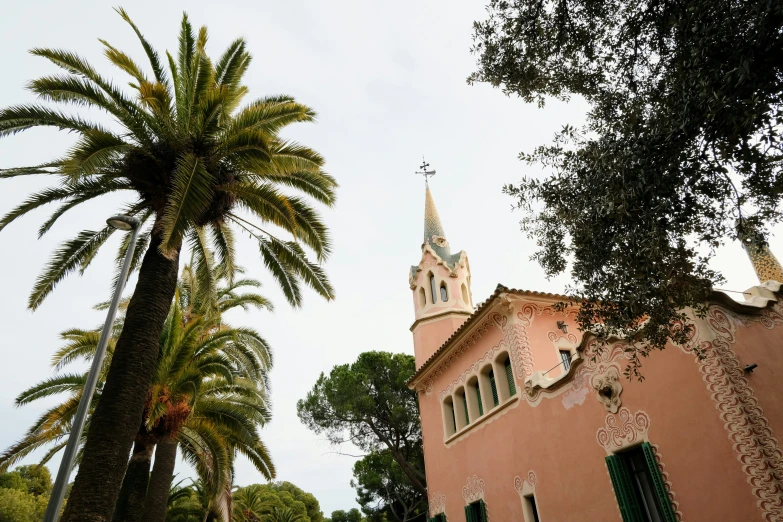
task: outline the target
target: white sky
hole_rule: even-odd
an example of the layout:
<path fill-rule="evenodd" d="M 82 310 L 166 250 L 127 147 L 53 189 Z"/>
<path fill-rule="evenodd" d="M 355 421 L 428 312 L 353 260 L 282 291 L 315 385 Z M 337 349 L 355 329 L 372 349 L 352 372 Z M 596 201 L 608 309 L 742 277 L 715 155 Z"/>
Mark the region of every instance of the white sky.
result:
<path fill-rule="evenodd" d="M 536 290 L 562 291 L 567 279 L 547 282 L 538 266 L 528 259 L 534 247 L 518 230 L 519 214 L 510 213 L 511 199 L 501 193 L 502 185 L 536 173 L 517 160 L 517 154 L 547 142 L 564 123 L 580 124 L 583 105 L 554 103 L 541 110 L 485 86 L 467 86 L 465 79 L 475 66 L 470 52 L 472 20 L 484 17 L 483 2 L 403 1 L 387 3 L 359 1 L 154 2 L 138 0 L 125 6 L 155 48 L 174 50 L 181 12 L 186 7 L 194 25 L 208 24 L 210 54 L 216 57 L 235 37 L 244 36 L 255 59 L 245 80 L 253 96 L 286 92 L 319 111 L 318 123 L 294 128 L 287 135 L 320 151 L 341 185 L 337 207 L 325 214 L 334 237 L 334 253 L 326 266 L 337 292 L 337 301 L 328 304 L 308 290 L 302 310 L 292 311 L 272 282 L 263 290 L 277 305 L 276 313 L 233 314 L 230 322 L 258 328 L 274 347 L 275 367 L 272 373 L 274 420 L 262 433 L 276 464 L 279 479 L 291 481 L 317 497 L 325 514 L 355 506 L 354 491 L 349 484 L 354 459 L 340 454 L 299 422 L 294 405 L 312 386 L 320 372 L 351 361 L 364 350 L 413 353 L 409 327 L 414 317 L 406 271 L 419 260 L 423 221 L 423 181 L 413 175 L 423 153 L 438 173 L 430 183 L 453 250 L 466 249 L 471 261 L 474 301 L 483 301 L 498 284 Z M 19 438 L 50 401 L 15 409 L 12 401 L 21 390 L 50 375 L 49 358 L 59 345 L 58 333 L 69 327 L 93 327 L 102 323 L 102 314 L 91 310 L 93 304 L 108 298 L 117 238 L 82 277 L 70 276 L 34 314 L 26 309 L 27 296 L 40 269 L 56 245 L 83 229 L 96 229 L 117 207 L 116 200 L 93 203 L 68 214 L 40 241 L 36 230 L 48 214 L 43 209 L 0 232 L 0 324 L 4 365 L 0 374 L 0 447 L 6 448 Z M 4 80 L 0 84 L 0 106 L 34 101 L 23 85 L 34 77 L 59 71 L 26 51 L 33 47 L 62 47 L 85 55 L 103 72 L 124 81 L 102 58 L 99 37 L 145 61 L 131 29 L 103 1 L 21 1 L 4 7 L 0 21 L 0 54 Z M 0 168 L 34 164 L 59 156 L 73 138 L 53 131 L 36 131 L 0 140 Z M 729 279 L 724 288 L 742 291 L 757 281 L 739 245 L 723 247 L 713 264 Z M 43 183 L 34 180 L 14 179 L 0 182 L 0 211 L 6 212 Z M 238 259 L 251 275 L 270 282 L 251 241 L 242 240 Z M 262 480 L 248 462 L 238 462 L 236 484 L 244 485 Z M 783 255 L 782 228 L 771 240 L 772 249 Z M 183 464 L 179 476 L 191 474 Z"/>

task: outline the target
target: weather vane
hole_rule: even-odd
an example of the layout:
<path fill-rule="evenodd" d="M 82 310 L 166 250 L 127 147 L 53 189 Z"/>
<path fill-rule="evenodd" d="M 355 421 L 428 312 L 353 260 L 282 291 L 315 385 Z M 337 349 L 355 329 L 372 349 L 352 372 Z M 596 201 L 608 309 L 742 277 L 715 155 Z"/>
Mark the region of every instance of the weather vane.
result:
<path fill-rule="evenodd" d="M 423 175 L 425 179 L 425 182 L 428 186 L 428 178 L 436 174 L 436 170 L 427 170 L 430 164 L 425 161 L 423 156 L 422 160 L 423 162 L 420 167 L 421 171 L 416 171 L 415 174 L 419 175 Z"/>

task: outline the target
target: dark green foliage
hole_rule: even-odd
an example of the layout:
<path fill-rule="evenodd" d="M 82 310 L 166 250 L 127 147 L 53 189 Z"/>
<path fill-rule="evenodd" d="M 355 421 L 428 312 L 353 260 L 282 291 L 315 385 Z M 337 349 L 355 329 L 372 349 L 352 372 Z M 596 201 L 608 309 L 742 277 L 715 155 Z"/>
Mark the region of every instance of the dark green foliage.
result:
<path fill-rule="evenodd" d="M 415 519 L 420 520 L 427 514 L 427 497 L 421 495 L 417 489 L 413 487 L 400 467 L 388 451 L 371 453 L 355 463 L 353 470 L 354 479 L 350 483 L 357 491 L 357 501 L 370 520 L 380 520 L 384 519 L 400 522 L 404 522 Z M 332 522 L 336 522 L 333 512 Z M 346 519 L 351 522 L 355 520 Z"/>
<path fill-rule="evenodd" d="M 28 465 L 18 466 L 13 472 L 0 473 L 0 489 L 14 489 L 28 493 L 35 496 L 46 495 L 50 493 L 52 486 L 51 474 L 46 466 Z"/>
<path fill-rule="evenodd" d="M 47 506 L 52 486 L 50 471 L 44 466 L 26 465 L 17 467 L 13 472 L 0 473 L 0 522 L 38 522 L 43 519 L 43 515 Z"/>
<path fill-rule="evenodd" d="M 783 4 L 777 0 L 722 0 L 666 1 L 490 0 L 487 20 L 475 23 L 474 36 L 479 69 L 468 80 L 488 83 L 542 106 L 548 97 L 566 99 L 577 94 L 591 106 L 584 129 L 565 127 L 552 143 L 521 155 L 521 160 L 546 167 L 552 173 L 545 180 L 525 178 L 520 185 L 504 187 L 527 213 L 521 226 L 540 246 L 534 257 L 551 277 L 570 268 L 575 285 L 569 292 L 581 301 L 578 319 L 581 328 L 594 330 L 602 342 L 618 335 L 636 340 L 626 374 L 639 376 L 640 358 L 670 341 L 686 345 L 692 330 L 682 309 L 692 306 L 700 314 L 713 284 L 723 280 L 707 262 L 719 245 L 742 235 L 764 237 L 764 225 L 781 221 L 780 202 L 783 191 L 781 131 L 783 120 Z"/>
<path fill-rule="evenodd" d="M 333 445 L 348 441 L 367 452 L 388 451 L 413 486 L 425 497 L 426 493 L 418 402 L 415 392 L 407 388 L 406 383 L 415 370 L 414 358 L 410 355 L 381 352 L 367 352 L 360 354 L 356 362 L 333 367 L 328 377 L 322 373 L 307 397 L 296 404 L 300 420 L 315 433 L 324 433 Z"/>
<path fill-rule="evenodd" d="M 395 521 L 394 512 L 414 514 L 422 502 L 426 505 L 426 487 L 420 417 L 416 393 L 408 388 L 406 383 L 415 370 L 414 358 L 410 355 L 381 352 L 364 352 L 355 363 L 335 366 L 327 377 L 323 372 L 305 399 L 297 403 L 298 416 L 306 426 L 317 433 L 324 433 L 334 445 L 349 441 L 369 454 L 355 464 L 353 485 L 357 488 L 360 505 L 371 520 L 380 520 L 385 515 Z M 404 493 L 404 500 L 397 499 L 392 492 Z"/>

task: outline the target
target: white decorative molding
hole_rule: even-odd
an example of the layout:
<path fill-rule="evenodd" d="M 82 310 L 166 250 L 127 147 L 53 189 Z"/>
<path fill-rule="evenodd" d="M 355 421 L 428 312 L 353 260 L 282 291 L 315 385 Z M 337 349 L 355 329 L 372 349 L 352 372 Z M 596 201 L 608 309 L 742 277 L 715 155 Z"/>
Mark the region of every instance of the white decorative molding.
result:
<path fill-rule="evenodd" d="M 446 510 L 446 498 L 444 494 L 439 492 L 434 492 L 429 499 L 429 516 L 433 517 L 441 513 L 445 514 Z"/>
<path fill-rule="evenodd" d="M 669 478 L 668 472 L 666 472 L 658 446 L 655 444 L 651 444 L 655 458 L 657 464 L 664 484 L 664 487 L 670 499 L 674 513 L 678 522 L 683 522 L 683 515 L 679 508 L 679 504 L 676 500 L 671 481 Z"/>
<path fill-rule="evenodd" d="M 732 348 L 738 324 L 747 325 L 758 322 L 766 328 L 771 329 L 783 323 L 780 304 L 764 310 L 759 315 L 741 317 L 721 306 L 712 306 L 694 339 L 703 357 L 696 360 L 707 388 L 711 395 L 748 482 L 766 521 L 783 522 L 783 477 L 783 452 L 745 374 L 743 367 Z"/>
<path fill-rule="evenodd" d="M 528 496 L 534 494 L 536 486 L 537 481 L 537 477 L 534 471 L 530 470 L 525 479 L 520 478 L 520 476 L 516 476 L 514 480 L 514 486 L 522 498 L 523 497 Z"/>
<path fill-rule="evenodd" d="M 648 440 L 647 434 L 650 424 L 650 419 L 647 413 L 643 411 L 639 411 L 633 414 L 628 408 L 622 407 L 617 415 L 611 414 L 607 415 L 605 422 L 605 426 L 598 429 L 596 435 L 597 442 L 604 448 L 608 455 L 615 453 L 625 448 L 639 444 Z"/>
<path fill-rule="evenodd" d="M 484 498 L 485 483 L 483 479 L 479 479 L 475 474 L 471 477 L 467 477 L 466 484 L 462 489 L 462 495 L 466 505 L 470 504 Z"/>

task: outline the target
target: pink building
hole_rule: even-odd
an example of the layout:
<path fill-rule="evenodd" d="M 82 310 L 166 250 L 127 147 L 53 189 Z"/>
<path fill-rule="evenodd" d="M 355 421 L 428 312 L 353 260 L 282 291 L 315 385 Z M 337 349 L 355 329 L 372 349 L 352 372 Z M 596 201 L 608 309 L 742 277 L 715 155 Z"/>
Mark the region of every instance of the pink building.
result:
<path fill-rule="evenodd" d="M 597 358 L 591 358 L 595 345 L 575 327 L 574 312 L 562 313 L 552 308 L 563 296 L 499 286 L 490 297 L 475 307 L 470 291 L 471 270 L 465 251 L 452 254 L 428 187 L 425 206 L 425 234 L 421 260 L 409 273 L 415 312 L 412 330 L 417 370 L 408 384 L 419 393 L 431 517 L 437 521 L 504 522 L 783 521 L 783 454 L 775 434 L 783 433 L 783 320 L 779 301 L 783 271 L 766 249 L 753 249 L 751 257 L 763 283 L 748 290 L 742 303 L 715 291 L 707 318 L 695 318 L 696 338 L 707 356 L 702 360 L 674 345 L 644 361 L 644 382 L 630 381 L 621 376 L 627 361 L 620 341 Z"/>

